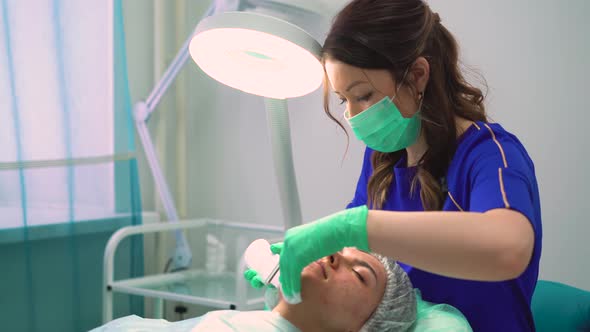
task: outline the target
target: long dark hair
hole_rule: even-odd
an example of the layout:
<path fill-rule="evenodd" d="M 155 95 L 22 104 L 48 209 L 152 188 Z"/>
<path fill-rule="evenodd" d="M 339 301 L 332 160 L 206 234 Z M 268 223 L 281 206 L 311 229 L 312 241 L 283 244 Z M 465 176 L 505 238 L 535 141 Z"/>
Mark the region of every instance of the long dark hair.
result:
<path fill-rule="evenodd" d="M 441 183 L 456 149 L 456 132 L 455 115 L 473 121 L 486 121 L 482 91 L 468 83 L 461 72 L 458 45 L 451 33 L 441 24 L 438 14 L 433 13 L 427 4 L 420 0 L 354 0 L 341 10 L 335 18 L 323 47 L 322 61 L 331 59 L 364 69 L 387 69 L 396 81 L 410 88 L 415 95 L 417 92 L 412 81 L 407 78 L 402 82 L 404 72 L 422 55 L 430 64 L 430 78 L 424 93 L 421 111 L 422 129 L 428 148 L 418 163 L 416 174 L 412 183 L 413 188 L 419 181 L 421 201 L 425 210 L 440 210 L 445 197 Z M 393 179 L 392 166 L 403 156 L 403 150 L 391 153 L 385 153 L 374 151 L 371 157 L 373 173 L 368 183 L 368 205 L 375 209 L 381 209 L 387 197 L 389 188 Z M 344 129 L 341 123 L 329 112 L 329 82 L 325 74 L 324 87 L 324 108 L 327 115 Z"/>

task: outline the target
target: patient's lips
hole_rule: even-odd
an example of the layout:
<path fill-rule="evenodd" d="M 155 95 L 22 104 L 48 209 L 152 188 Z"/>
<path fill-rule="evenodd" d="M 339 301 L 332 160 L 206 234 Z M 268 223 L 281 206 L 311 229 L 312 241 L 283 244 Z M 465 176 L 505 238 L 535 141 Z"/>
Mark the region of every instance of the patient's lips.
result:
<path fill-rule="evenodd" d="M 327 275 L 326 270 L 324 264 L 320 261 L 319 260 L 314 262 L 317 263 L 320 267 L 323 275 L 325 279 L 327 279 Z"/>

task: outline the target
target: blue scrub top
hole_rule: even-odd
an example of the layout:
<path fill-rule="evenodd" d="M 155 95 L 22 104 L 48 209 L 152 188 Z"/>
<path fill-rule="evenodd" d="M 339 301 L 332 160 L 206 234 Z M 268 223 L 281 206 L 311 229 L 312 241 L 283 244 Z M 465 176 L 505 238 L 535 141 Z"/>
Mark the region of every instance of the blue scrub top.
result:
<path fill-rule="evenodd" d="M 530 307 L 531 299 L 538 276 L 542 237 L 540 199 L 533 164 L 524 147 L 515 136 L 505 130 L 498 124 L 475 122 L 458 139 L 456 152 L 449 166 L 446 178 L 448 192 L 443 207 L 443 211 L 460 211 L 483 212 L 498 208 L 508 208 L 518 211 L 527 217 L 533 227 L 535 234 L 535 243 L 532 258 L 524 273 L 515 279 L 501 282 L 489 282 L 471 281 L 446 277 L 426 272 L 400 262 L 409 275 L 414 287 L 420 289 L 426 301 L 449 304 L 459 309 L 467 318 L 475 331 L 481 332 L 488 331 L 534 331 L 534 324 Z M 406 158 L 402 157 L 392 170 L 395 174 L 383 210 L 398 211 L 423 211 L 418 188 L 410 195 L 411 181 L 415 173 L 415 167 L 406 167 Z M 354 207 L 367 204 L 367 184 L 372 172 L 370 157 L 373 150 L 366 148 L 362 170 L 354 198 L 347 208 Z"/>

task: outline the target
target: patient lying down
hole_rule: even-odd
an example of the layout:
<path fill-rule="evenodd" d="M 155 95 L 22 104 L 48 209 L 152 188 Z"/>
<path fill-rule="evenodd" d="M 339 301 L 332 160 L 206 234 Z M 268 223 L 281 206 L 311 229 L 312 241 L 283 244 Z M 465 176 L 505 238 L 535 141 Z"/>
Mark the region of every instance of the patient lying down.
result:
<path fill-rule="evenodd" d="M 161 320 L 142 319 L 134 316 L 116 320 L 91 332 L 130 331 L 139 328 L 143 331 L 189 331 L 193 332 L 210 331 L 260 331 L 264 332 L 293 331 L 311 332 L 318 331 L 435 331 L 439 328 L 456 331 L 471 331 L 466 321 L 458 311 L 449 314 L 449 308 L 444 308 L 443 320 L 436 319 L 436 310 L 429 310 L 437 307 L 421 300 L 419 292 L 415 292 L 407 275 L 397 263 L 382 256 L 371 254 L 352 248 L 346 248 L 341 251 L 310 264 L 302 271 L 302 304 L 292 305 L 280 299 L 271 311 L 251 311 L 243 312 L 226 310 L 210 312 L 202 317 L 181 322 L 172 323 Z M 425 316 L 420 310 L 429 312 L 428 318 L 422 325 L 418 316 Z"/>
<path fill-rule="evenodd" d="M 302 303 L 293 306 L 282 300 L 269 312 L 263 312 L 257 319 L 264 317 L 268 321 L 269 331 L 273 331 L 270 326 L 281 326 L 282 330 L 311 332 L 316 331 L 405 331 L 414 323 L 417 308 L 415 295 L 411 284 L 405 272 L 394 262 L 382 257 L 370 254 L 351 248 L 346 248 L 339 252 L 321 259 L 307 266 L 302 273 Z M 239 315 L 235 315 L 235 320 L 230 318 L 214 326 L 212 322 L 208 322 L 208 317 L 204 317 L 202 326 L 197 326 L 193 331 L 216 331 L 228 322 L 234 326 L 244 324 Z M 259 320 L 256 324 L 257 330 L 261 330 Z M 212 314 L 212 319 L 219 319 Z"/>

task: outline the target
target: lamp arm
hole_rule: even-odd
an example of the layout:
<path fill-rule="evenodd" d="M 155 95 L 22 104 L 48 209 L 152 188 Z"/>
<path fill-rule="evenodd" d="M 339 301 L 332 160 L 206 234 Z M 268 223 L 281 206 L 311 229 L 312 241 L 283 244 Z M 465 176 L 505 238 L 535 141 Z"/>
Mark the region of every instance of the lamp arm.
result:
<path fill-rule="evenodd" d="M 178 221 L 179 219 L 177 211 L 174 204 L 170 190 L 158 161 L 154 145 L 145 122 L 141 121 L 136 121 L 136 128 L 151 172 L 162 202 L 168 221 Z M 138 102 L 135 106 L 135 111 L 138 112 L 147 105 L 143 102 Z"/>
<path fill-rule="evenodd" d="M 188 37 L 165 72 L 151 92 L 145 102 L 146 107 L 141 109 L 139 113 L 135 113 L 136 121 L 141 120 L 147 122 L 151 114 L 155 110 L 161 99 L 185 64 L 189 56 L 189 44 L 196 30 L 196 26 L 192 33 Z M 202 19 L 212 15 L 216 10 L 216 1 L 214 1 L 202 18 Z"/>
<path fill-rule="evenodd" d="M 170 190 L 157 158 L 155 148 L 148 130 L 146 122 L 136 120 L 135 125 L 151 172 L 155 182 L 158 193 L 163 204 L 168 221 L 174 222 L 179 220 L 177 210 L 174 204 Z M 174 253 L 172 257 L 174 270 L 181 269 L 190 267 L 192 260 L 192 254 L 185 235 L 181 230 L 176 230 L 175 233 L 176 244 Z M 145 102 L 139 102 L 135 105 L 134 114 L 145 112 L 147 105 Z"/>
<path fill-rule="evenodd" d="M 147 125 L 150 115 L 154 112 L 162 97 L 168 89 L 186 62 L 189 56 L 189 52 L 188 47 L 194 33 L 193 30 L 162 77 L 152 91 L 146 101 L 141 101 L 136 104 L 133 111 L 136 127 L 148 164 L 156 185 L 157 190 L 162 201 L 168 221 L 178 221 L 179 217 L 167 182 L 158 161 L 154 145 L 148 130 Z M 176 248 L 172 257 L 173 263 L 173 269 L 181 269 L 190 267 L 192 260 L 192 254 L 185 234 L 180 230 L 175 231 Z M 203 17 L 204 18 L 213 14 L 216 9 L 216 1 L 213 2 Z"/>

